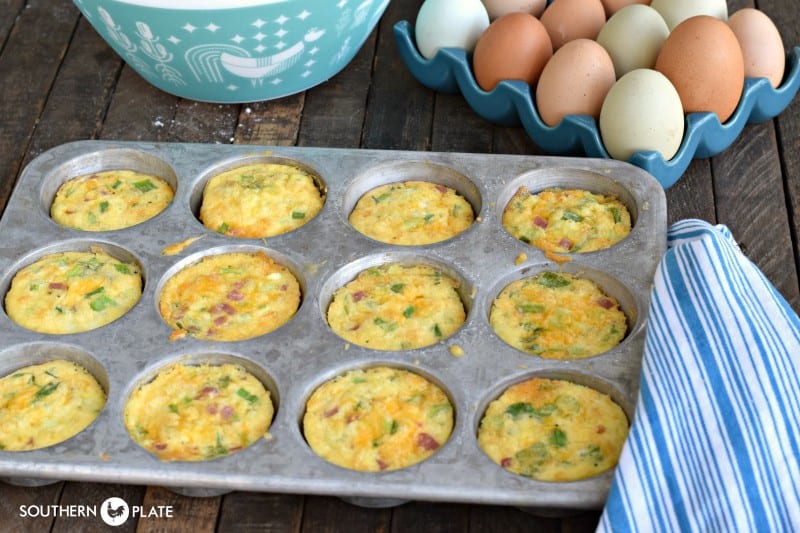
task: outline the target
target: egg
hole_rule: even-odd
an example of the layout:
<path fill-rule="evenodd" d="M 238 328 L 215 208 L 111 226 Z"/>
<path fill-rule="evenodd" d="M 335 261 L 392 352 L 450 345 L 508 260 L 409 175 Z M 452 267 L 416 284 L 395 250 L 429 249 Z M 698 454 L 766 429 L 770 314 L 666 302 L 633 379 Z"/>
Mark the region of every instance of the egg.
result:
<path fill-rule="evenodd" d="M 751 8 L 743 8 L 732 14 L 727 23 L 736 36 L 741 47 L 744 61 L 744 73 L 747 78 L 767 78 L 775 89 L 779 86 L 783 78 L 785 67 L 785 51 L 780 33 L 774 23 L 764 12 Z"/>
<path fill-rule="evenodd" d="M 613 63 L 605 49 L 595 41 L 588 39 L 577 39 L 567 43 L 555 52 L 542 71 L 536 90 L 536 105 L 542 119 L 548 126 L 556 126 L 568 114 L 599 116 L 604 98 L 616 80 Z"/>
<path fill-rule="evenodd" d="M 699 15 L 685 20 L 673 29 L 662 46 L 656 61 L 655 69 L 664 74 L 678 90 L 685 113 L 698 112 L 715 112 L 722 124 L 735 112 L 742 93 L 744 84 L 744 64 L 742 52 L 735 35 L 726 22 L 707 15 Z"/>
<path fill-rule="evenodd" d="M 554 51 L 558 49 L 569 41 L 581 38 L 595 39 L 606 20 L 605 10 L 600 0 L 555 0 L 545 10 L 540 18 L 550 36 Z"/>
<path fill-rule="evenodd" d="M 683 138 L 685 123 L 680 97 L 672 84 L 663 74 L 651 69 L 635 69 L 622 76 L 610 89 L 603 103 L 599 120 L 599 129 L 602 141 L 612 159 L 627 160 L 637 151 L 655 151 L 660 153 L 665 160 L 669 160 L 677 153 Z"/>
<path fill-rule="evenodd" d="M 603 46 L 609 54 L 614 64 L 617 78 L 621 77 L 629 71 L 639 68 L 653 68 L 659 52 L 669 33 L 667 25 L 659 13 L 649 6 L 638 4 L 632 4 L 623 8 L 610 17 L 598 35 L 597 42 Z"/>
<path fill-rule="evenodd" d="M 546 6 L 546 0 L 482 0 L 491 20 L 494 20 L 506 14 L 514 12 L 522 12 L 531 14 L 537 17 L 541 15 Z"/>
<path fill-rule="evenodd" d="M 652 0 L 650 5 L 660 13 L 666 22 L 670 30 L 672 30 L 683 21 L 694 16 L 701 15 L 706 15 L 723 20 L 727 20 L 727 5 L 726 0 Z"/>
<path fill-rule="evenodd" d="M 461 48 L 471 52 L 480 36 L 489 26 L 489 16 L 481 0 L 425 0 L 418 12 L 415 24 L 415 39 L 419 52 L 427 59 L 432 59 L 439 49 L 448 47 Z"/>
<path fill-rule="evenodd" d="M 651 0 L 601 0 L 606 12 L 606 16 L 610 17 L 618 11 L 623 8 L 630 5 L 636 4 L 649 5 L 651 2 Z"/>
<path fill-rule="evenodd" d="M 532 15 L 520 12 L 513 12 L 496 19 L 482 35 L 476 44 L 473 56 L 473 71 L 479 86 L 486 91 L 491 91 L 502 80 L 523 80 L 532 86 L 536 84 L 545 65 L 554 54 L 548 33 L 541 22 Z"/>

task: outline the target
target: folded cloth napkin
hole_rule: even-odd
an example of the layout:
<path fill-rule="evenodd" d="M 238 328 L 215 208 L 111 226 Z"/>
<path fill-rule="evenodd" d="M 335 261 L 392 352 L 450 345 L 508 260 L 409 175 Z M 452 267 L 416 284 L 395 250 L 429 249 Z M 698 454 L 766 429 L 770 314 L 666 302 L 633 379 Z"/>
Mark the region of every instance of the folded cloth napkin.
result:
<path fill-rule="evenodd" d="M 684 220 L 669 227 L 667 251 L 657 270 L 651 295 L 638 401 L 631 426 L 597 531 L 800 532 L 800 319 L 754 264 L 742 254 L 727 228 L 696 220 Z"/>

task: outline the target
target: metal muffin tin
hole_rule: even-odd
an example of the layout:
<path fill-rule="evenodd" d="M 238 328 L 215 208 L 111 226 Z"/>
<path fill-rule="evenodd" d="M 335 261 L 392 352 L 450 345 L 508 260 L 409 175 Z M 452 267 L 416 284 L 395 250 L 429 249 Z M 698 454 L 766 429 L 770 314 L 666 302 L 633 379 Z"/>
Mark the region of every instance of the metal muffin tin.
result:
<path fill-rule="evenodd" d="M 0 376 L 23 366 L 58 357 L 76 360 L 95 374 L 108 393 L 108 403 L 95 422 L 77 436 L 45 449 L 22 452 L 0 452 L 0 477 L 10 483 L 27 485 L 69 480 L 162 485 L 184 494 L 206 495 L 238 490 L 333 495 L 362 506 L 388 506 L 411 500 L 464 502 L 562 510 L 602 507 L 614 472 L 575 482 L 542 482 L 504 471 L 478 448 L 476 434 L 485 407 L 508 386 L 535 376 L 561 378 L 588 385 L 608 394 L 632 417 L 638 386 L 650 284 L 666 245 L 666 207 L 663 189 L 653 177 L 633 165 L 613 160 L 530 156 L 232 145 L 82 141 L 59 146 L 39 156 L 25 168 L 0 223 L 0 291 L 4 296 L 16 271 L 47 253 L 101 246 L 113 255 L 140 263 L 144 278 L 143 298 L 125 316 L 99 329 L 70 335 L 46 335 L 23 329 L 0 312 Z M 628 335 L 618 347 L 595 357 L 572 361 L 547 360 L 518 351 L 500 340 L 487 322 L 492 301 L 507 283 L 546 269 L 560 269 L 539 250 L 515 239 L 499 225 L 505 204 L 521 184 L 534 191 L 553 186 L 574 187 L 618 195 L 630 208 L 635 226 L 628 237 L 608 250 L 572 255 L 562 270 L 588 277 L 619 300 L 630 321 Z M 401 470 L 373 473 L 350 471 L 325 462 L 310 449 L 303 438 L 301 423 L 306 399 L 319 384 L 351 368 L 380 364 L 408 369 L 431 379 L 446 390 L 455 408 L 455 426 L 450 439 L 428 460 Z M 227 457 L 203 462 L 161 462 L 130 440 L 121 419 L 125 401 L 135 386 L 153 376 L 163 365 L 175 361 L 237 361 L 255 373 L 272 393 L 276 411 L 269 437 Z M 158 291 L 170 274 L 205 255 L 234 250 L 263 250 L 288 267 L 299 279 L 304 299 L 292 321 L 270 333 L 244 342 L 211 342 L 188 338 L 169 342 L 170 330 L 157 311 Z M 333 292 L 363 268 L 391 261 L 433 264 L 464 282 L 461 293 L 468 315 L 465 323 L 454 335 L 433 346 L 405 351 L 377 351 L 348 344 L 329 329 L 324 314 Z M 203 185 L 213 174 L 240 164 L 275 160 L 294 163 L 316 172 L 327 198 L 321 213 L 297 230 L 267 239 L 234 239 L 208 230 L 196 219 Z M 346 220 L 359 196 L 376 185 L 411 179 L 427 180 L 455 187 L 473 205 L 478 219 L 467 231 L 443 243 L 414 247 L 386 245 L 357 233 Z M 49 218 L 49 205 L 59 185 L 71 177 L 116 167 L 155 173 L 176 186 L 175 200 L 163 213 L 132 228 L 92 233 L 62 227 Z M 176 255 L 161 255 L 165 247 L 199 236 Z M 465 354 L 456 358 L 449 348 L 459 345 Z"/>

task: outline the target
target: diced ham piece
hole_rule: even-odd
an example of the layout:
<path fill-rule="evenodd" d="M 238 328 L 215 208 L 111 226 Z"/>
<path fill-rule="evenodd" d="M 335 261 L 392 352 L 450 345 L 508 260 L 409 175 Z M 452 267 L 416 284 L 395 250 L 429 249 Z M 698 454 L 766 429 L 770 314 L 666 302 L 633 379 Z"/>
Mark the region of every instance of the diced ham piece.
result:
<path fill-rule="evenodd" d="M 225 406 L 221 411 L 221 417 L 226 421 L 230 419 L 233 415 L 235 411 L 234 410 L 231 406 Z"/>
<path fill-rule="evenodd" d="M 601 307 L 605 309 L 611 309 L 614 305 L 613 301 L 608 298 L 599 298 L 596 303 Z"/>
<path fill-rule="evenodd" d="M 430 435 L 426 433 L 422 432 L 417 437 L 416 444 L 426 450 L 433 451 L 441 447 L 437 440 Z"/>
<path fill-rule="evenodd" d="M 218 406 L 215 404 L 208 404 L 206 407 L 206 411 L 207 413 L 212 415 L 217 414 L 218 410 Z"/>
<path fill-rule="evenodd" d="M 48 288 L 52 290 L 67 290 L 67 286 L 63 283 L 59 282 L 52 282 L 48 284 Z"/>
<path fill-rule="evenodd" d="M 568 250 L 572 248 L 573 244 L 572 241 L 566 238 L 563 238 L 559 240 L 558 244 L 560 247 Z"/>
<path fill-rule="evenodd" d="M 598 425 L 596 429 L 596 433 L 599 434 L 600 434 L 604 433 L 606 429 L 604 425 Z"/>
<path fill-rule="evenodd" d="M 358 302 L 364 298 L 365 296 L 365 292 L 363 291 L 358 291 L 354 293 L 351 296 L 354 302 Z"/>
<path fill-rule="evenodd" d="M 337 406 L 323 412 L 323 417 L 328 418 L 335 415 L 339 411 L 339 407 Z"/>
<path fill-rule="evenodd" d="M 164 450 L 167 448 L 167 444 L 165 443 L 156 443 L 158 444 L 154 444 L 154 448 L 158 450 Z"/>
<path fill-rule="evenodd" d="M 543 229 L 548 227 L 548 223 L 547 220 L 538 215 L 537 214 L 533 221 L 534 225 Z"/>
<path fill-rule="evenodd" d="M 227 294 L 227 298 L 230 300 L 235 301 L 240 301 L 244 299 L 244 295 L 238 290 L 234 289 Z"/>
<path fill-rule="evenodd" d="M 448 189 L 444 186 L 440 184 L 437 184 L 435 187 L 436 190 L 443 194 L 447 193 Z"/>
<path fill-rule="evenodd" d="M 195 397 L 196 400 L 203 399 L 210 397 L 215 397 L 219 394 L 219 390 L 212 386 L 205 386 Z"/>
<path fill-rule="evenodd" d="M 510 457 L 506 457 L 502 459 L 500 463 L 500 466 L 504 468 L 507 468 L 511 466 L 512 460 Z"/>
<path fill-rule="evenodd" d="M 389 465 L 380 459 L 376 459 L 376 461 L 381 471 L 386 470 L 389 466 Z"/>

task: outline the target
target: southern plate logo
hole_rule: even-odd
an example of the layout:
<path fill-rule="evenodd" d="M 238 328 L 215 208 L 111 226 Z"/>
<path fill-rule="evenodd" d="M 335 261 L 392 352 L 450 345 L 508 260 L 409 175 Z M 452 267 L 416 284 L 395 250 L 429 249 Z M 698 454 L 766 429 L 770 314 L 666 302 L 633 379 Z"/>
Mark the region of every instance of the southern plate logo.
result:
<path fill-rule="evenodd" d="M 122 499 L 118 497 L 110 497 L 103 502 L 100 511 L 101 517 L 106 524 L 112 526 L 119 526 L 126 522 L 130 514 L 130 510 L 128 504 Z"/>

